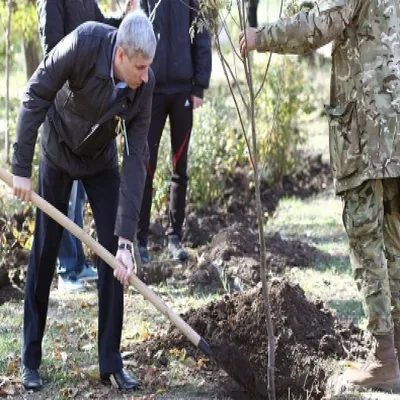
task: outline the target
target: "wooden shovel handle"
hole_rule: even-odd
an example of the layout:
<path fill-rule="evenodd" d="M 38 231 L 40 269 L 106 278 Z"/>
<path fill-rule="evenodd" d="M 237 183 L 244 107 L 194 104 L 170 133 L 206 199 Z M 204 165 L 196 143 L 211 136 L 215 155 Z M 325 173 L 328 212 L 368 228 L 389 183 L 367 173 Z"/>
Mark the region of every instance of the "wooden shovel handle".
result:
<path fill-rule="evenodd" d="M 113 269 L 120 267 L 121 265 L 113 255 L 77 225 L 57 209 L 33 191 L 32 190 L 31 200 L 34 205 L 43 211 L 84 243 L 101 258 Z M 134 288 L 159 311 L 169 319 L 197 348 L 201 340 L 201 336 L 188 325 L 182 318 L 166 305 L 162 299 L 158 296 L 138 278 L 135 274 L 131 274 L 129 281 Z M 0 179 L 13 189 L 13 175 L 0 167 Z"/>

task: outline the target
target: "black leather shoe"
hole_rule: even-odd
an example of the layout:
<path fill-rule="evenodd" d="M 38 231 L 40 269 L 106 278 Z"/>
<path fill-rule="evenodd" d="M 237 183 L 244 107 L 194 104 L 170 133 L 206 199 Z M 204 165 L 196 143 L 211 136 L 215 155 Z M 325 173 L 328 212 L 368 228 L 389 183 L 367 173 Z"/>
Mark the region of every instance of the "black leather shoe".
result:
<path fill-rule="evenodd" d="M 126 391 L 130 391 L 137 390 L 140 386 L 140 385 L 139 381 L 135 380 L 128 371 L 123 368 L 121 370 L 115 373 L 111 374 L 102 374 L 101 377 L 101 381 L 106 384 L 111 384 L 111 380 L 110 379 L 111 375 L 113 376 L 118 386 L 119 390 Z"/>
<path fill-rule="evenodd" d="M 28 390 L 40 390 L 43 384 L 39 374 L 38 370 L 32 369 L 29 368 L 23 365 L 22 364 L 21 371 L 21 378 L 23 386 Z"/>

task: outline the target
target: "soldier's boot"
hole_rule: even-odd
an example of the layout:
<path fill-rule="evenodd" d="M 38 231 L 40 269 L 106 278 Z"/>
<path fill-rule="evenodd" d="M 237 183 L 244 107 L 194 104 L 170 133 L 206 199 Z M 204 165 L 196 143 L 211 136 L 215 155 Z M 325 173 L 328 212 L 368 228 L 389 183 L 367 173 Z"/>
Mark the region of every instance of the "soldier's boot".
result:
<path fill-rule="evenodd" d="M 358 369 L 354 370 L 350 370 L 344 375 L 346 386 L 353 387 L 357 389 L 376 389 L 394 393 L 400 393 L 400 374 L 398 360 L 396 354 L 394 340 L 394 333 L 391 334 L 374 336 L 374 344 L 366 363 Z"/>
<path fill-rule="evenodd" d="M 394 340 L 395 348 L 397 353 L 397 357 L 399 366 L 400 366 L 400 321 L 395 321 L 394 326 Z"/>

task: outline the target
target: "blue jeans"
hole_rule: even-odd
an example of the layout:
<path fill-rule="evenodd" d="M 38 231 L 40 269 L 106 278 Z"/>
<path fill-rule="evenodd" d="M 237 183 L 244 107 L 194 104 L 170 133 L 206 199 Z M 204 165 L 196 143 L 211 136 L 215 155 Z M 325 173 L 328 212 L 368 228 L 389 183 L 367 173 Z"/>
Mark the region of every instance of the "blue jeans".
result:
<path fill-rule="evenodd" d="M 58 256 L 60 265 L 57 271 L 60 274 L 65 274 L 67 277 L 79 275 L 82 271 L 85 264 L 86 260 L 81 241 L 78 239 L 68 231 L 64 230 Z M 84 204 L 86 197 L 85 191 L 81 181 L 74 181 L 72 186 L 68 211 L 68 217 L 79 226 L 83 228 L 83 218 Z"/>

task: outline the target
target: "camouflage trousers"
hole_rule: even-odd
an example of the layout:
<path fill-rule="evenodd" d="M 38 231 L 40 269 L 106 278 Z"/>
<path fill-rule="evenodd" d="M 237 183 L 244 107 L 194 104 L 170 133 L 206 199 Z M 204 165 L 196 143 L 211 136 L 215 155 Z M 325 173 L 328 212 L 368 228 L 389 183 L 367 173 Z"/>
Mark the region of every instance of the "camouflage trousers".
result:
<path fill-rule="evenodd" d="M 393 323 L 400 324 L 400 178 L 389 178 L 391 179 L 373 180 L 366 181 L 358 187 L 345 192 L 343 196 L 344 203 L 343 216 L 343 222 L 349 238 L 350 254 L 354 277 L 358 288 L 363 295 L 364 305 L 368 320 L 368 329 L 374 334 L 385 334 L 393 331 Z"/>

